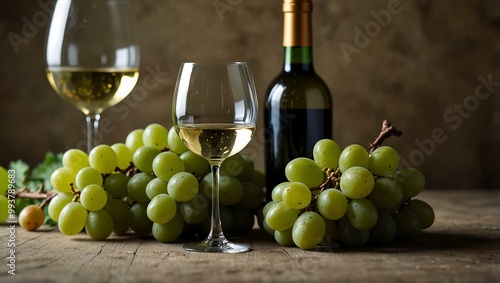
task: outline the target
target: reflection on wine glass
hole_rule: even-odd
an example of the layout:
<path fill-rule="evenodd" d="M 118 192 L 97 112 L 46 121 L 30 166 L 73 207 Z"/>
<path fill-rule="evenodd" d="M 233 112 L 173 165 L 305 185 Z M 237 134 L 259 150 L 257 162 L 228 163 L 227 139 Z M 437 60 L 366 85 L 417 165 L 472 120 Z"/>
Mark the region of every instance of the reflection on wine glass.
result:
<path fill-rule="evenodd" d="M 212 197 L 211 230 L 207 238 L 199 243 L 188 244 L 183 247 L 189 251 L 231 253 L 244 252 L 250 250 L 250 246 L 243 244 L 238 244 L 228 241 L 224 235 L 221 224 L 219 205 L 219 188 L 220 166 L 225 159 L 241 151 L 250 141 L 255 130 L 258 113 L 257 98 L 252 75 L 247 64 L 242 62 L 224 64 L 183 63 L 179 72 L 173 100 L 173 120 L 174 126 L 188 149 L 208 160 L 211 166 L 212 174 Z"/>
<path fill-rule="evenodd" d="M 97 143 L 98 128 L 100 115 L 104 110 L 120 102 L 132 91 L 138 79 L 139 73 L 138 69 L 140 59 L 139 48 L 135 38 L 133 23 L 128 0 L 57 0 L 51 20 L 46 43 L 46 74 L 50 83 L 60 97 L 80 110 L 86 115 L 87 127 L 87 150 L 90 151 Z"/>

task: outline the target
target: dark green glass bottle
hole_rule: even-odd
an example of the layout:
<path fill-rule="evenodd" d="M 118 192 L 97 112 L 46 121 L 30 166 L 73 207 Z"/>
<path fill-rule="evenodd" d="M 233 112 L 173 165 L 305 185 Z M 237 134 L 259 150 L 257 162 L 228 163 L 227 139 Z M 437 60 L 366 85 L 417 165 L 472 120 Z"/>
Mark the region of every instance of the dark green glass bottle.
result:
<path fill-rule="evenodd" d="M 267 98 L 264 115 L 266 131 L 265 136 L 266 190 L 266 200 L 270 202 L 272 189 L 279 183 L 286 181 L 285 168 L 289 161 L 298 157 L 307 157 L 312 158 L 312 151 L 315 143 L 319 140 L 325 138 L 332 138 L 333 114 L 333 103 L 331 94 L 326 84 L 316 73 L 313 66 L 312 43 L 312 27 L 311 23 L 312 5 L 311 0 L 283 0 L 284 24 L 283 44 L 284 48 L 284 66 L 280 74 L 271 82 L 267 92 Z"/>

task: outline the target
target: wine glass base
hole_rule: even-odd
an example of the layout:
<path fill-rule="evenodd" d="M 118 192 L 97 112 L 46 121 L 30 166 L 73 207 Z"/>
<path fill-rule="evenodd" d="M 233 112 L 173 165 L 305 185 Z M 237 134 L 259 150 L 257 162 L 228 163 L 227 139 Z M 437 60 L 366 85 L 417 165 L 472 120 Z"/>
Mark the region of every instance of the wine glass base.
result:
<path fill-rule="evenodd" d="M 187 251 L 196 252 L 219 253 L 239 253 L 246 252 L 251 250 L 251 246 L 245 244 L 235 243 L 230 242 L 226 239 L 220 240 L 213 240 L 207 239 L 201 242 L 197 243 L 184 244 L 183 248 Z"/>

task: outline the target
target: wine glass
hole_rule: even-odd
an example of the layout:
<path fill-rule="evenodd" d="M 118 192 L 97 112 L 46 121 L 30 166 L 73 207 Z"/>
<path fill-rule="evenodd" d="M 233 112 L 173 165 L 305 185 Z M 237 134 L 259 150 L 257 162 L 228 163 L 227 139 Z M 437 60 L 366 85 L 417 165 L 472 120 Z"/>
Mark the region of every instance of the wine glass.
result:
<path fill-rule="evenodd" d="M 212 176 L 212 195 L 211 228 L 210 233 L 203 242 L 186 244 L 184 248 L 189 251 L 228 253 L 237 253 L 251 250 L 249 245 L 234 243 L 227 240 L 222 230 L 219 207 L 219 188 L 220 166 L 225 159 L 239 152 L 250 142 L 255 130 L 258 113 L 258 108 L 255 88 L 253 78 L 247 63 L 241 62 L 234 62 L 225 64 L 183 63 L 180 68 L 174 93 L 172 114 L 174 127 L 189 150 L 205 158 L 210 163 Z"/>
<path fill-rule="evenodd" d="M 100 115 L 104 110 L 122 101 L 133 89 L 138 79 L 139 73 L 138 69 L 140 59 L 139 48 L 135 38 L 133 23 L 128 0 L 56 0 L 49 28 L 45 47 L 46 63 L 46 74 L 51 85 L 60 97 L 80 110 L 86 115 L 87 129 L 87 152 L 98 144 L 98 131 Z"/>

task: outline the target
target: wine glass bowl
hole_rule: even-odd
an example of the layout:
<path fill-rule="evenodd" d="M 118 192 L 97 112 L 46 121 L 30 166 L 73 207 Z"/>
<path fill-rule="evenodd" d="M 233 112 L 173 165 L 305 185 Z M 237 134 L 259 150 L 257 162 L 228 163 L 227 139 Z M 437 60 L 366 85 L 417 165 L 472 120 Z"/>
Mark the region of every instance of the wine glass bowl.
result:
<path fill-rule="evenodd" d="M 252 75 L 247 64 L 243 62 L 234 62 L 225 64 L 183 63 L 179 72 L 175 89 L 172 108 L 173 122 L 175 128 L 188 149 L 208 160 L 211 166 L 212 174 L 212 208 L 211 231 L 205 240 L 199 243 L 188 244 L 183 247 L 189 251 L 232 253 L 244 252 L 251 249 L 249 245 L 233 243 L 226 239 L 222 230 L 219 207 L 219 188 L 220 166 L 225 159 L 239 152 L 250 142 L 255 130 L 258 113 L 258 109 L 256 93 Z"/>
<path fill-rule="evenodd" d="M 85 114 L 87 122 L 87 150 L 90 151 L 97 143 L 98 127 L 100 115 L 104 110 L 115 105 L 121 101 L 132 91 L 139 77 L 139 65 L 140 57 L 138 45 L 136 41 L 130 7 L 128 0 L 56 0 L 49 28 L 45 47 L 46 73 L 49 82 L 59 96 Z"/>

